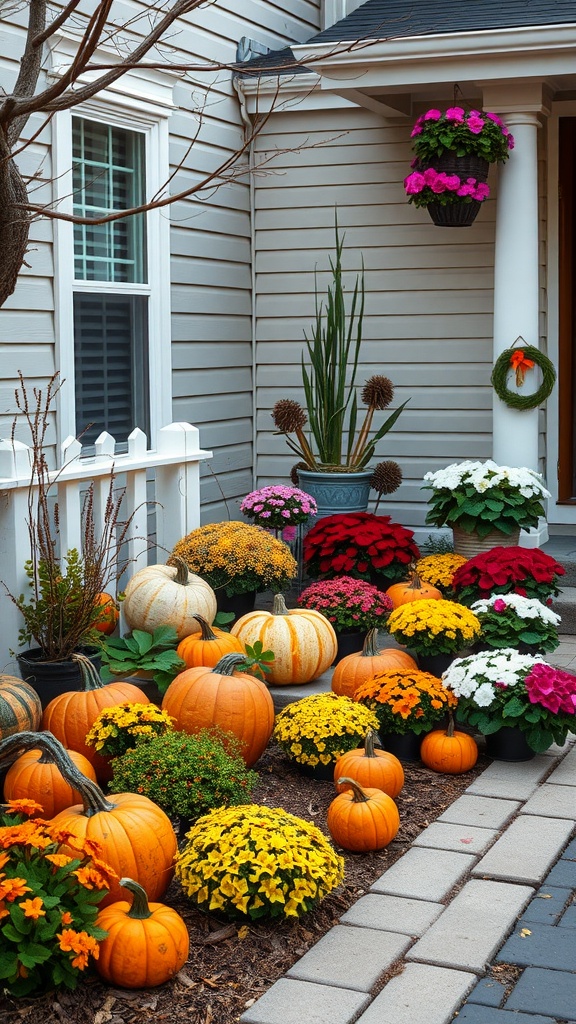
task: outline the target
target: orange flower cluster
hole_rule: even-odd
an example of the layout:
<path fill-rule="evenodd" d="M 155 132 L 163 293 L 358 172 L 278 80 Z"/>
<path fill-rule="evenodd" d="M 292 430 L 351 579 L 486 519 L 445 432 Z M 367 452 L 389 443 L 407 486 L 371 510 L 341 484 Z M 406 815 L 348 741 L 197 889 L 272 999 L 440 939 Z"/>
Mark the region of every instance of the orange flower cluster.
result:
<path fill-rule="evenodd" d="M 457 700 L 452 693 L 443 686 L 440 679 L 430 673 L 409 669 L 383 672 L 362 684 L 355 692 L 354 699 L 374 711 L 378 719 L 381 731 L 402 734 L 409 732 L 421 733 L 432 727 L 443 715 L 446 711 L 457 706 Z"/>
<path fill-rule="evenodd" d="M 88 963 L 88 959 L 91 954 L 97 960 L 99 957 L 99 946 L 96 940 L 85 931 L 76 931 L 71 928 L 67 928 L 57 935 L 58 936 L 60 949 L 65 952 L 73 952 L 77 954 L 71 962 L 72 967 L 80 970 L 84 970 Z"/>

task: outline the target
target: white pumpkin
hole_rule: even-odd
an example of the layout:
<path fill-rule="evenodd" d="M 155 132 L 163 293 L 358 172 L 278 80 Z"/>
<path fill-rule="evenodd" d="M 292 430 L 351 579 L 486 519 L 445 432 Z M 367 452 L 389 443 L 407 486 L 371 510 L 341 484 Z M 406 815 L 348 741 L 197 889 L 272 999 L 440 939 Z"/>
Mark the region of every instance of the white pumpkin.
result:
<path fill-rule="evenodd" d="M 127 624 L 132 629 L 140 629 L 151 633 L 158 627 L 163 625 L 175 627 L 179 641 L 199 628 L 195 616 L 198 612 L 210 625 L 214 620 L 217 609 L 216 596 L 209 584 L 199 576 L 190 572 L 183 561 L 179 560 L 177 566 L 158 564 L 146 567 L 135 573 L 126 586 L 123 607 Z"/>
<path fill-rule="evenodd" d="M 264 650 L 272 650 L 275 657 L 266 676 L 266 682 L 273 685 L 285 685 L 307 683 L 317 678 L 332 664 L 337 652 L 337 637 L 331 624 L 325 616 L 314 610 L 301 608 L 288 610 L 281 594 L 276 594 L 274 600 L 272 612 L 259 610 L 243 615 L 230 630 L 245 645 L 252 645 L 258 640 L 262 641 Z"/>

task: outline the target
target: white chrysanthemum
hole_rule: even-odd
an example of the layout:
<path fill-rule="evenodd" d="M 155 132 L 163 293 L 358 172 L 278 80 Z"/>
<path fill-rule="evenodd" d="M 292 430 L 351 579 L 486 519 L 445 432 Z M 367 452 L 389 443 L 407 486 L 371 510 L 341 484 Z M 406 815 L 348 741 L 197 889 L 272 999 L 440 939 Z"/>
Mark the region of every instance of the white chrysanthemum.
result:
<path fill-rule="evenodd" d="M 504 484 L 508 488 L 517 489 L 523 497 L 528 498 L 537 495 L 542 498 L 551 497 L 550 493 L 545 487 L 541 475 L 525 467 L 520 468 L 503 466 L 499 466 L 490 459 L 483 463 L 468 461 L 453 464 L 434 473 L 428 472 L 423 479 L 429 481 L 434 489 L 446 489 L 453 490 L 463 482 L 471 484 L 480 494 Z"/>
<path fill-rule="evenodd" d="M 491 705 L 495 696 L 495 688 L 489 683 L 483 683 L 475 691 L 473 699 L 476 704 L 481 707 L 487 707 Z"/>
<path fill-rule="evenodd" d="M 493 610 L 496 602 L 503 601 L 507 607 L 511 607 L 521 619 L 537 619 L 555 626 L 559 625 L 561 617 L 550 608 L 537 599 L 531 599 L 521 595 L 511 593 L 506 595 L 496 594 L 487 599 L 477 600 L 470 608 L 476 614 L 485 613 Z"/>
<path fill-rule="evenodd" d="M 543 658 L 530 655 L 521 655 L 513 648 L 505 648 L 494 652 L 484 652 L 462 659 L 456 659 L 443 674 L 443 684 L 458 697 L 469 697 L 475 694 L 479 687 L 485 684 L 503 683 L 507 687 L 513 687 L 523 678 L 534 664 L 542 663 Z"/>

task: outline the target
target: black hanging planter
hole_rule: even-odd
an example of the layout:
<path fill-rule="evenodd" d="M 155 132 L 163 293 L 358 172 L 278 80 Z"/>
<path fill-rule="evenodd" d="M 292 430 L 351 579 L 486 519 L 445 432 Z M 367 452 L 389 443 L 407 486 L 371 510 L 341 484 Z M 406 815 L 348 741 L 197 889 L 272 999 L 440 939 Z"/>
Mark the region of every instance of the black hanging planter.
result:
<path fill-rule="evenodd" d="M 467 202 L 463 200 L 445 205 L 437 203 L 430 203 L 427 207 L 428 212 L 435 226 L 456 227 L 464 227 L 469 226 L 474 222 L 482 204 L 476 200 L 471 200 Z"/>
<path fill-rule="evenodd" d="M 489 163 L 483 158 L 474 155 L 458 156 L 451 151 L 447 151 L 440 156 L 430 160 L 422 170 L 432 166 L 436 171 L 452 175 L 456 174 L 464 181 L 471 178 L 480 183 L 485 183 L 488 177 Z M 461 200 L 445 205 L 438 203 L 431 203 L 426 207 L 435 226 L 460 227 L 470 226 L 474 222 L 482 204 L 476 200 Z"/>

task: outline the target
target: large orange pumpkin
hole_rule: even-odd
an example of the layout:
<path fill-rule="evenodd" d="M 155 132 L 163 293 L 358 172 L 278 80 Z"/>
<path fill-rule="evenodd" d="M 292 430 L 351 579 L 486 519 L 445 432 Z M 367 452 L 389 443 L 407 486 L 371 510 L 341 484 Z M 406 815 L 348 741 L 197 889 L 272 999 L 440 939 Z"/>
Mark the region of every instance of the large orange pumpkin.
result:
<path fill-rule="evenodd" d="M 122 877 L 119 884 L 133 894 L 132 904 L 124 900 L 110 905 L 101 910 L 95 924 L 108 933 L 106 938 L 99 943 L 99 957 L 95 962 L 97 972 L 110 984 L 130 989 L 155 987 L 164 983 L 176 974 L 185 964 L 189 953 L 189 934 L 185 922 L 175 910 L 161 903 L 149 903 L 145 889 L 132 879 Z"/>
<path fill-rule="evenodd" d="M 474 738 L 470 735 L 461 731 L 455 731 L 453 714 L 449 714 L 449 723 L 446 729 L 435 730 L 425 735 L 420 748 L 420 758 L 425 765 L 435 771 L 450 774 L 461 774 L 471 769 L 476 763 L 478 756 L 478 747 Z"/>
<path fill-rule="evenodd" d="M 301 608 L 288 610 L 282 594 L 275 594 L 272 611 L 256 610 L 241 617 L 230 630 L 244 645 L 252 645 L 260 639 L 264 650 L 272 650 L 275 657 L 266 680 L 273 685 L 303 684 L 318 678 L 335 660 L 337 649 L 337 639 L 332 625 L 324 615 L 314 610 Z"/>
<path fill-rule="evenodd" d="M 443 599 L 443 593 L 429 583 L 422 581 L 417 571 L 414 568 L 409 579 L 405 581 L 394 584 L 387 589 L 386 593 L 390 598 L 394 609 L 406 603 L 423 599 L 435 599 L 439 600 Z"/>
<path fill-rule="evenodd" d="M 244 661 L 244 655 L 230 654 L 225 656 L 212 668 L 201 666 L 185 670 L 176 677 L 169 686 L 162 701 L 162 709 L 173 717 L 175 729 L 194 734 L 205 728 L 216 726 L 237 736 L 242 745 L 242 756 L 248 766 L 254 764 L 267 746 L 274 726 L 274 705 L 268 689 L 260 680 L 246 673 L 235 671 L 237 665 Z"/>
<path fill-rule="evenodd" d="M 148 699 L 145 693 L 135 685 L 126 681 L 116 681 L 106 684 L 102 683 L 91 661 L 82 655 L 73 655 L 74 659 L 79 662 L 84 684 L 84 690 L 66 692 L 55 697 L 44 710 L 42 721 L 42 728 L 50 732 L 66 747 L 77 751 L 85 756 L 94 767 L 98 778 L 103 781 L 112 777 L 109 762 L 86 744 L 85 739 L 87 733 L 102 710 L 128 701 L 147 704 Z"/>
<path fill-rule="evenodd" d="M 337 791 L 342 792 L 349 787 L 347 783 L 340 784 L 339 779 L 344 776 L 353 778 L 360 786 L 379 789 L 394 799 L 400 792 L 404 784 L 404 773 L 402 765 L 396 756 L 386 751 L 376 749 L 374 744 L 376 733 L 370 728 L 366 735 L 363 748 L 358 748 L 344 753 L 336 762 L 334 770 L 334 778 Z"/>
<path fill-rule="evenodd" d="M 51 818 L 64 809 L 81 802 L 81 794 L 66 781 L 51 756 L 40 748 L 36 747 L 27 750 L 18 757 L 8 770 L 4 783 L 4 796 L 5 800 L 28 798 L 37 802 L 43 809 L 44 817 Z M 67 750 L 69 757 L 80 772 L 96 783 L 96 774 L 92 765 L 82 754 L 72 750 Z"/>
<path fill-rule="evenodd" d="M 36 691 L 27 683 L 20 678 L 8 675 L 0 674 L 0 739 L 7 737 L 25 730 L 37 730 L 40 726 L 42 715 L 42 708 L 40 699 Z"/>
<path fill-rule="evenodd" d="M 368 632 L 361 652 L 355 652 L 346 656 L 336 665 L 332 678 L 331 688 L 337 695 L 353 697 L 357 688 L 365 682 L 381 672 L 396 669 L 417 669 L 417 665 L 414 659 L 403 650 L 392 648 L 378 649 L 376 645 L 378 629 L 374 628 Z"/>
<path fill-rule="evenodd" d="M 327 810 L 327 826 L 334 841 L 344 849 L 356 852 L 364 852 L 380 850 L 389 844 L 396 836 L 400 823 L 398 810 L 395 803 L 387 794 L 376 788 L 362 788 L 354 779 L 343 777 L 337 780 L 340 785 L 347 784 L 347 788 L 332 801 Z"/>
<path fill-rule="evenodd" d="M 200 626 L 200 631 L 192 633 L 181 641 L 177 648 L 177 654 L 186 664 L 187 668 L 202 666 L 214 667 L 223 656 L 228 653 L 244 653 L 244 648 L 240 640 L 231 633 L 210 625 L 199 613 L 194 616 Z"/>

